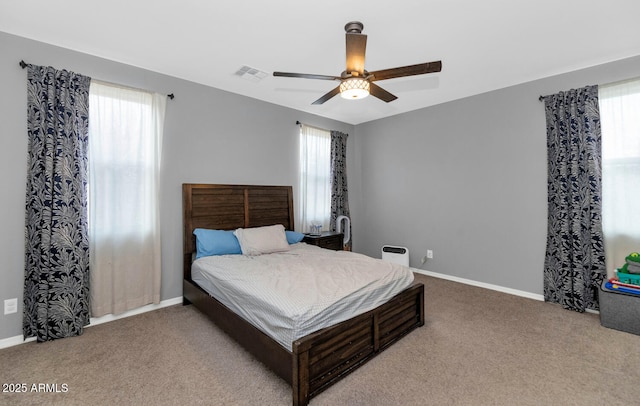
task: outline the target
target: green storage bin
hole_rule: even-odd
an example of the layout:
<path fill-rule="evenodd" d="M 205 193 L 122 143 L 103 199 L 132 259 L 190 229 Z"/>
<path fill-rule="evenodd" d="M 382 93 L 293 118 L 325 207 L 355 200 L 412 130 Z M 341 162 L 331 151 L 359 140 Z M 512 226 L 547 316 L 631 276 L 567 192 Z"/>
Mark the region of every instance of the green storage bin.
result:
<path fill-rule="evenodd" d="M 632 274 L 623 272 L 619 269 L 617 269 L 616 272 L 618 278 L 621 283 L 627 283 L 631 284 L 638 285 L 640 286 L 640 274 Z"/>

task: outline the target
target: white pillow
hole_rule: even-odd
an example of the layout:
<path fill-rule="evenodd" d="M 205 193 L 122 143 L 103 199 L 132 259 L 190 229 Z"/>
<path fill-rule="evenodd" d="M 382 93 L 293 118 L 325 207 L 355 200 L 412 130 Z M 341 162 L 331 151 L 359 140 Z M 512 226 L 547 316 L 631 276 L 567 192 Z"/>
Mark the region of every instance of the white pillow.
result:
<path fill-rule="evenodd" d="M 285 230 L 283 225 L 279 224 L 278 225 L 250 228 L 240 228 L 235 230 L 234 234 L 238 240 L 243 254 L 246 255 L 258 255 L 276 252 L 288 251 L 290 248 L 286 236 Z"/>

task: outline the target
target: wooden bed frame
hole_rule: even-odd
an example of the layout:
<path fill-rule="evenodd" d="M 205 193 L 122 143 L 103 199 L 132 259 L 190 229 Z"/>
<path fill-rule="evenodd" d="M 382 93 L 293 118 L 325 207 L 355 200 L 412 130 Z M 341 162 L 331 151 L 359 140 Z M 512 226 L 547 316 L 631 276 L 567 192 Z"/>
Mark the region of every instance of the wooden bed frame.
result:
<path fill-rule="evenodd" d="M 218 326 L 282 378 L 292 385 L 293 395 L 293 405 L 307 405 L 309 400 L 372 358 L 415 328 L 424 325 L 424 287 L 422 283 L 415 283 L 386 303 L 375 309 L 333 326 L 322 329 L 295 341 L 291 352 L 220 303 L 191 280 L 191 265 L 195 248 L 195 239 L 192 233 L 195 228 L 223 229 L 228 230 L 277 224 L 283 224 L 286 230 L 294 230 L 292 186 L 268 186 L 201 184 L 183 184 L 183 234 L 184 260 L 183 304 L 192 304 L 215 322 Z"/>

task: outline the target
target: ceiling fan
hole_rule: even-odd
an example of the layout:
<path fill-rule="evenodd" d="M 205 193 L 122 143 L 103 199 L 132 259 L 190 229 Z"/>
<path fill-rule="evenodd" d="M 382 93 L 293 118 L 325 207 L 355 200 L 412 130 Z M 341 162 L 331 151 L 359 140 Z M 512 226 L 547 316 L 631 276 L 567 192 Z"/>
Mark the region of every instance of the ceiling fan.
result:
<path fill-rule="evenodd" d="M 347 99 L 362 99 L 370 94 L 388 103 L 396 99 L 396 96 L 378 86 L 373 82 L 394 78 L 440 72 L 442 67 L 441 61 L 437 61 L 369 72 L 364 67 L 367 36 L 362 34 L 363 26 L 362 22 L 350 22 L 345 25 L 346 37 L 346 70 L 339 76 L 281 72 L 273 72 L 273 76 L 340 81 L 340 85 L 313 102 L 314 105 L 322 104 L 338 94 Z"/>

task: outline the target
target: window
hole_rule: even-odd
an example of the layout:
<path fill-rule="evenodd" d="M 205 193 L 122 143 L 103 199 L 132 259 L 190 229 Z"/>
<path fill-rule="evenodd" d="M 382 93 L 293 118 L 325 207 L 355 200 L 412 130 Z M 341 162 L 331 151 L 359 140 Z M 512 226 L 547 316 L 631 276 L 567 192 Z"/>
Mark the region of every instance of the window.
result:
<path fill-rule="evenodd" d="M 607 270 L 610 276 L 615 269 L 625 263 L 624 259 L 629 253 L 640 250 L 640 79 L 599 87 L 599 104 L 601 119 L 602 140 L 603 230 L 605 238 L 605 255 L 607 259 Z"/>
<path fill-rule="evenodd" d="M 166 98 L 158 94 L 92 81 L 90 89 L 89 152 L 89 223 L 91 272 L 92 312 L 95 317 L 107 314 L 116 314 L 151 303 L 159 303 L 161 270 L 160 259 L 159 196 L 159 178 L 163 123 Z"/>
<path fill-rule="evenodd" d="M 304 125 L 300 125 L 300 171 L 299 194 L 298 200 L 299 204 L 299 219 L 302 232 L 311 232 L 311 223 L 319 224 L 325 232 L 329 230 L 331 209 L 330 159 L 331 147 L 331 136 L 330 131 Z"/>

